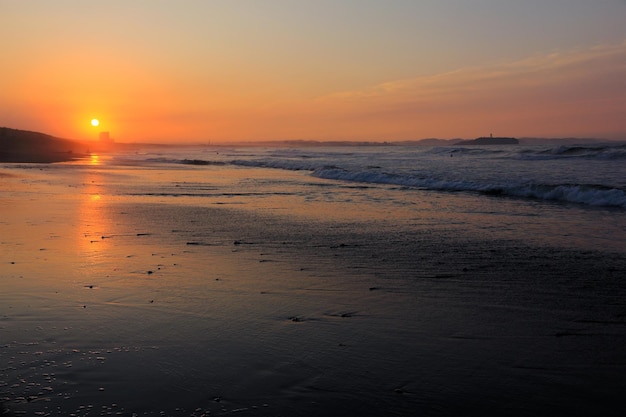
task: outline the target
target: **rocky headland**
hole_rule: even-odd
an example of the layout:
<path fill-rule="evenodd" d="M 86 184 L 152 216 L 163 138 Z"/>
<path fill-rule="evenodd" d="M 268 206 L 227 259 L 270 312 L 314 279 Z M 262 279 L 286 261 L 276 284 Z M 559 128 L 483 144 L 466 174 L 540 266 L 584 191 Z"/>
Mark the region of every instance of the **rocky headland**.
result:
<path fill-rule="evenodd" d="M 55 137 L 42 133 L 15 129 L 4 127 L 0 127 L 0 162 L 33 163 L 46 163 L 67 161 L 72 160 L 85 155 L 85 146 L 79 142 Z"/>

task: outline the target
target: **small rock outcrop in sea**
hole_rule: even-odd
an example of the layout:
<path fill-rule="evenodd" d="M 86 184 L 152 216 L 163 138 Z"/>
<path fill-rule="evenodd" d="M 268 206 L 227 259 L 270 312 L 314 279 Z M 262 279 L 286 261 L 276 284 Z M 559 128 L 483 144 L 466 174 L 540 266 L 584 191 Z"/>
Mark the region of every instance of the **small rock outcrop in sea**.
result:
<path fill-rule="evenodd" d="M 488 137 L 481 137 L 471 140 L 465 140 L 454 143 L 454 145 L 515 145 L 519 144 L 519 140 L 515 138 L 509 137 L 495 137 L 492 136 Z"/>

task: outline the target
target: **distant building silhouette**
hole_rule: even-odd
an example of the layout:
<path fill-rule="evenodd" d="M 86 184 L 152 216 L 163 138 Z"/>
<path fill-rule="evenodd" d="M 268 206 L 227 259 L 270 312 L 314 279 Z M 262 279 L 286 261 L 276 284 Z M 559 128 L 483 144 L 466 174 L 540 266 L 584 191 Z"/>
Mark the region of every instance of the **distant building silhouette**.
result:
<path fill-rule="evenodd" d="M 99 137 L 99 141 L 102 143 L 108 144 L 113 143 L 113 139 L 110 136 L 109 132 L 108 131 L 106 132 L 100 132 Z"/>

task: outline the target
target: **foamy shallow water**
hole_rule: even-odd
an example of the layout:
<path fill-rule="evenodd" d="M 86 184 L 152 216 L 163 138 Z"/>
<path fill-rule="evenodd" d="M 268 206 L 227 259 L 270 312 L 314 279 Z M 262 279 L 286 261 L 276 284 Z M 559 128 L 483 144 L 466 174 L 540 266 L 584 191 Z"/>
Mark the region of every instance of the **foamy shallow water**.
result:
<path fill-rule="evenodd" d="M 260 167 L 204 166 L 152 162 L 146 165 L 109 163 L 103 165 L 73 164 L 4 167 L 0 228 L 0 399 L 16 415 L 304 415 L 575 415 L 580 412 L 613 415 L 624 414 L 620 398 L 625 386 L 625 253 L 614 237 L 624 225 L 620 211 L 459 193 L 441 194 L 386 185 L 338 182 L 311 177 L 307 171 L 278 171 Z"/>

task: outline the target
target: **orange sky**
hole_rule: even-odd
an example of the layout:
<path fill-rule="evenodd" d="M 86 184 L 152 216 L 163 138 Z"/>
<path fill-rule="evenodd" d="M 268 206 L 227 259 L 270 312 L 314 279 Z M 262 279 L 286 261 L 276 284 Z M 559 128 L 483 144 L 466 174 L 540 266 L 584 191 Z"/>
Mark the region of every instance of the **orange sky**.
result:
<path fill-rule="evenodd" d="M 470 7 L 465 0 L 448 0 L 393 3 L 369 0 L 300 2 L 273 0 L 262 2 L 193 1 L 177 3 L 161 1 L 52 1 L 0 2 L 0 37 L 13 40 L 4 50 L 0 74 L 0 126 L 40 131 L 73 139 L 97 139 L 99 131 L 109 131 L 117 141 L 174 142 L 293 139 L 342 140 L 400 140 L 426 138 L 475 137 L 491 133 L 510 136 L 626 138 L 626 29 L 626 3 L 608 2 L 593 6 L 577 0 L 530 1 L 522 5 L 483 0 Z M 88 123 L 95 117 L 102 122 L 96 129 Z"/>

